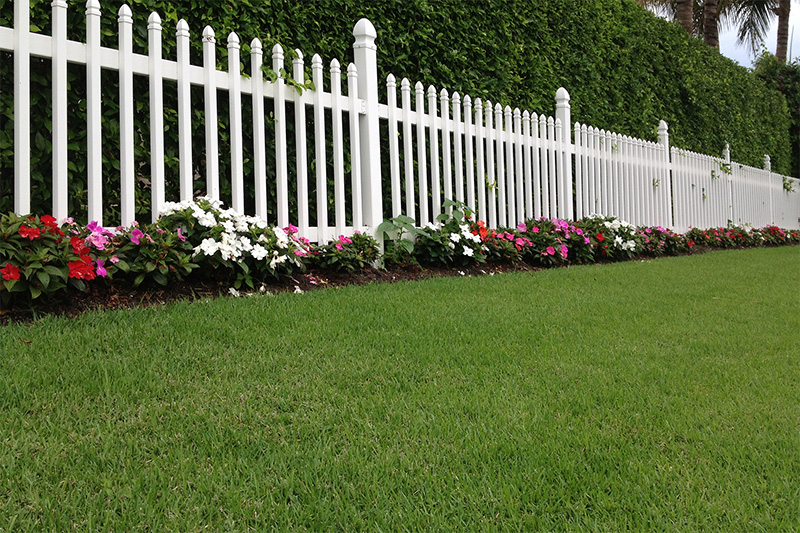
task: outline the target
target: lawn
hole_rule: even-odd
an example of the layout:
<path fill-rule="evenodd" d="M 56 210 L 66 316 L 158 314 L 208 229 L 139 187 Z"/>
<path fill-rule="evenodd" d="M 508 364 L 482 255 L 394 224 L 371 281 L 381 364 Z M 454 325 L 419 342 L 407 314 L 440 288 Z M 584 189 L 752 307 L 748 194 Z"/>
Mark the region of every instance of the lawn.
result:
<path fill-rule="evenodd" d="M 166 307 L 86 314 L 74 319 L 47 317 L 31 324 L 0 326 L 0 530 L 196 531 L 201 530 L 554 530 L 797 531 L 800 521 L 800 247 L 793 246 L 470 278 L 462 277 L 278 295 L 178 303 Z"/>

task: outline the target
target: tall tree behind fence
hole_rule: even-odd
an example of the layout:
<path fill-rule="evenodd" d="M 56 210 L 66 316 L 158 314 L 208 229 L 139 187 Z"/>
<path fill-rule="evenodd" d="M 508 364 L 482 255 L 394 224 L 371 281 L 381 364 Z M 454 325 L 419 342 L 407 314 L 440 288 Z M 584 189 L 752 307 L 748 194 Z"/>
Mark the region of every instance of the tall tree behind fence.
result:
<path fill-rule="evenodd" d="M 257 38 L 244 47 L 236 33 L 226 36 L 228 70 L 217 70 L 218 38 L 210 27 L 195 35 L 182 19 L 173 30 L 163 28 L 159 16 L 153 12 L 147 21 L 148 55 L 133 53 L 133 21 L 129 7 L 120 7 L 117 19 L 118 49 L 100 46 L 101 16 L 98 0 L 86 2 L 86 43 L 66 40 L 66 1 L 52 2 L 52 36 L 31 32 L 27 2 L 14 3 L 14 28 L 0 27 L 0 51 L 13 53 L 13 164 L 2 167 L 1 201 L 13 198 L 14 211 L 49 210 L 57 217 L 78 216 L 111 225 L 131 223 L 146 207 L 153 219 L 165 201 L 186 200 L 199 193 L 222 199 L 235 208 L 281 225 L 296 224 L 307 238 L 321 241 L 358 230 L 373 231 L 385 217 L 406 214 L 422 226 L 437 219 L 447 198 L 464 202 L 492 227 L 513 226 L 527 219 L 543 217 L 578 218 L 594 213 L 614 215 L 638 225 L 659 225 L 680 230 L 728 223 L 800 225 L 799 181 L 770 172 L 768 157 L 764 170 L 743 166 L 730 160 L 681 151 L 670 146 L 667 123 L 660 123 L 658 144 L 571 122 L 570 97 L 563 87 L 556 94 L 556 115 L 551 117 L 400 80 L 390 75 L 385 81 L 386 103 L 380 102 L 375 28 L 364 18 L 354 28 L 353 63 L 345 67 L 333 59 L 326 68 L 319 56 L 312 57 L 310 78 L 302 51 L 287 55 L 279 45 L 266 52 Z M 32 65 L 51 87 L 51 103 L 31 102 Z M 162 57 L 162 32 L 173 31 L 177 42 L 175 60 Z M 190 63 L 189 43 L 192 38 L 202 39 L 203 66 Z M 48 165 L 53 186 L 33 188 L 30 177 Z M 75 155 L 74 131 L 86 130 L 85 155 Z M 85 123 L 74 120 L 75 90 L 86 111 Z M 178 146 L 170 145 L 163 132 L 168 128 L 178 128 Z M 85 203 L 76 199 L 74 183 L 85 183 Z M 46 132 L 32 129 L 32 124 L 46 125 L 51 143 L 37 142 Z M 75 157 L 86 157 L 83 166 L 75 165 Z"/>

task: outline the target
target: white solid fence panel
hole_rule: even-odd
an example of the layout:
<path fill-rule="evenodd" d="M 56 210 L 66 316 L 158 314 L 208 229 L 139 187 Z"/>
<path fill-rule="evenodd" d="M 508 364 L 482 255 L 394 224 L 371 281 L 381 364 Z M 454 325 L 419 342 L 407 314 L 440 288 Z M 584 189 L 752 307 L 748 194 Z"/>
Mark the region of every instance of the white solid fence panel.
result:
<path fill-rule="evenodd" d="M 152 12 L 147 23 L 147 55 L 133 53 L 133 15 L 126 5 L 117 13 L 118 50 L 101 47 L 102 17 L 98 0 L 86 2 L 86 44 L 66 40 L 67 2 L 52 1 L 51 36 L 30 32 L 30 10 L 26 2 L 14 2 L 14 28 L 0 28 L 0 49 L 14 54 L 14 210 L 25 214 L 31 209 L 31 151 L 30 66 L 32 56 L 52 61 L 52 213 L 61 220 L 69 215 L 68 129 L 84 126 L 68 123 L 67 66 L 74 63 L 86 68 L 88 218 L 103 223 L 104 206 L 104 187 L 102 157 L 103 142 L 101 69 L 118 71 L 120 223 L 129 225 L 136 216 L 136 172 L 146 162 L 134 160 L 137 135 L 149 136 L 150 199 L 152 218 L 174 190 L 182 201 L 195 195 L 192 138 L 192 87 L 203 89 L 205 194 L 219 199 L 223 184 L 230 187 L 231 207 L 244 213 L 251 201 L 256 215 L 264 219 L 273 211 L 280 227 L 296 221 L 302 235 L 322 243 L 339 234 L 375 229 L 384 216 L 383 189 L 387 191 L 386 217 L 406 214 L 421 226 L 436 219 L 448 199 L 463 202 L 491 227 L 512 226 L 528 218 L 551 217 L 574 219 L 597 213 L 616 216 L 638 225 L 660 225 L 682 231 L 692 227 L 723 226 L 730 222 L 760 226 L 774 222 L 791 228 L 800 226 L 800 196 L 798 180 L 764 170 L 733 163 L 727 150 L 722 159 L 671 148 L 666 122 L 659 123 L 657 144 L 571 121 L 569 93 L 562 88 L 556 92 L 554 117 L 443 90 L 417 84 L 401 80 L 399 105 L 395 77 L 386 77 L 387 101 L 378 103 L 376 30 L 365 18 L 354 27 L 354 63 L 347 67 L 347 95 L 343 94 L 340 62 L 331 61 L 329 94 L 325 92 L 322 59 L 315 54 L 310 64 L 315 90 L 295 90 L 279 75 L 274 82 L 265 80 L 263 48 L 257 37 L 250 42 L 250 77 L 241 75 L 240 40 L 234 31 L 227 37 L 228 70 L 217 71 L 215 31 L 209 26 L 202 31 L 202 67 L 190 64 L 190 29 L 183 19 L 176 24 L 176 60 L 163 58 L 161 17 Z M 176 81 L 178 142 L 178 172 L 174 184 L 165 176 L 165 85 Z M 149 86 L 149 133 L 134 130 L 134 76 L 147 76 Z M 230 158 L 225 177 L 220 175 L 219 121 L 227 118 Z M 381 177 L 381 120 L 387 121 L 388 157 L 386 184 Z M 299 86 L 305 83 L 303 54 L 298 49 L 292 62 L 292 81 Z M 253 172 L 245 175 L 245 134 L 253 134 Z M 285 63 L 281 45 L 272 48 L 272 70 L 280 73 Z M 252 131 L 246 131 L 241 105 L 245 97 L 252 106 Z M 218 116 L 218 91 L 227 92 L 228 116 Z M 309 199 L 309 160 L 314 166 L 315 200 Z M 312 106 L 313 128 L 306 128 L 306 106 Z M 274 152 L 274 168 L 268 168 L 267 149 Z M 270 197 L 268 175 L 274 175 L 274 197 Z M 296 184 L 297 198 L 289 198 L 290 184 Z M 329 208 L 335 225 L 329 227 Z"/>

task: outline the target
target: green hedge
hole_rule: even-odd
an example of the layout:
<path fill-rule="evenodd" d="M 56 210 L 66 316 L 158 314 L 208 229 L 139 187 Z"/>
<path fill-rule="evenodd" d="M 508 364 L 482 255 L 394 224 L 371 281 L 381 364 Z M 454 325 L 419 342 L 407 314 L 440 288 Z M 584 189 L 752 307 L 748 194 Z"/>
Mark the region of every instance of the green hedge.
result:
<path fill-rule="evenodd" d="M 336 56 L 347 63 L 352 57 L 352 27 L 359 18 L 368 17 L 378 30 L 379 68 L 383 76 L 389 73 L 428 84 L 541 113 L 553 114 L 556 88 L 564 85 L 572 95 L 573 120 L 645 139 L 656 140 L 656 127 L 661 118 L 669 122 L 672 145 L 717 156 L 728 141 L 734 161 L 761 167 L 764 153 L 771 155 L 775 171 L 789 172 L 791 165 L 790 120 L 785 97 L 749 72 L 686 34 L 680 28 L 649 13 L 632 0 L 473 0 L 388 0 L 374 3 L 361 0 L 238 0 L 234 2 L 195 0 L 130 0 L 134 18 L 135 51 L 145 53 L 147 17 L 152 9 L 163 17 L 165 57 L 174 58 L 174 26 L 180 17 L 187 19 L 193 36 L 192 62 L 201 64 L 200 37 L 204 24 L 211 23 L 217 35 L 219 64 L 226 64 L 224 45 L 228 32 L 236 30 L 243 44 L 258 36 L 268 48 L 275 42 L 302 50 L 307 58 L 317 52 L 327 61 Z M 12 55 L 4 52 L 0 56 L 0 212 L 10 209 L 13 128 Z M 34 116 L 33 182 L 50 183 L 48 112 Z M 81 204 L 85 195 L 85 133 L 78 128 L 71 132 L 71 203 Z M 104 114 L 107 118 L 105 169 L 118 166 L 114 140 L 117 108 L 113 73 L 108 73 L 104 97 Z M 34 79 L 32 102 L 41 109 L 49 109 L 49 62 L 41 61 L 32 68 Z M 70 93 L 72 123 L 80 123 L 85 117 L 81 68 L 69 67 L 74 89 Z M 104 45 L 116 48 L 116 13 L 121 3 L 102 0 Z M 70 4 L 69 38 L 83 40 L 85 3 Z M 50 1 L 34 1 L 32 22 L 49 34 Z M 202 120 L 196 120 L 195 166 L 202 190 Z M 47 186 L 34 196 L 34 209 L 50 210 Z M 0 6 L 0 25 L 12 26 L 12 2 Z M 167 178 L 177 175 L 177 160 L 168 143 Z M 139 192 L 146 192 L 149 168 L 146 163 L 139 169 Z M 138 99 L 137 121 L 146 124 L 147 98 Z M 167 133 L 177 147 L 174 114 L 166 115 Z M 149 141 L 146 134 L 137 149 L 137 161 L 145 161 Z M 225 120 L 227 99 L 220 99 L 221 118 Z M 193 95 L 194 105 L 202 105 L 202 91 Z M 137 94 L 146 94 L 146 80 L 141 79 Z M 225 154 L 225 124 L 220 151 Z M 109 189 L 113 190 L 115 177 L 109 175 Z M 221 172 L 227 171 L 223 157 Z"/>

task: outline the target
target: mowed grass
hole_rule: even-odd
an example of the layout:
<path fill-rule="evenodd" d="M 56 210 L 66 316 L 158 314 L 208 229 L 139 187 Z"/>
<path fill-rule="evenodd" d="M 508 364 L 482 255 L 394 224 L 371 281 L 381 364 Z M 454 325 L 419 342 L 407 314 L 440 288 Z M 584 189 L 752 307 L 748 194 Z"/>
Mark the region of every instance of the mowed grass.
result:
<path fill-rule="evenodd" d="M 0 530 L 16 531 L 372 530 L 798 531 L 800 521 L 800 247 L 710 253 L 697 256 L 471 278 L 455 278 L 271 296 L 176 304 L 161 308 L 87 314 L 76 319 L 54 318 L 0 328 Z"/>

